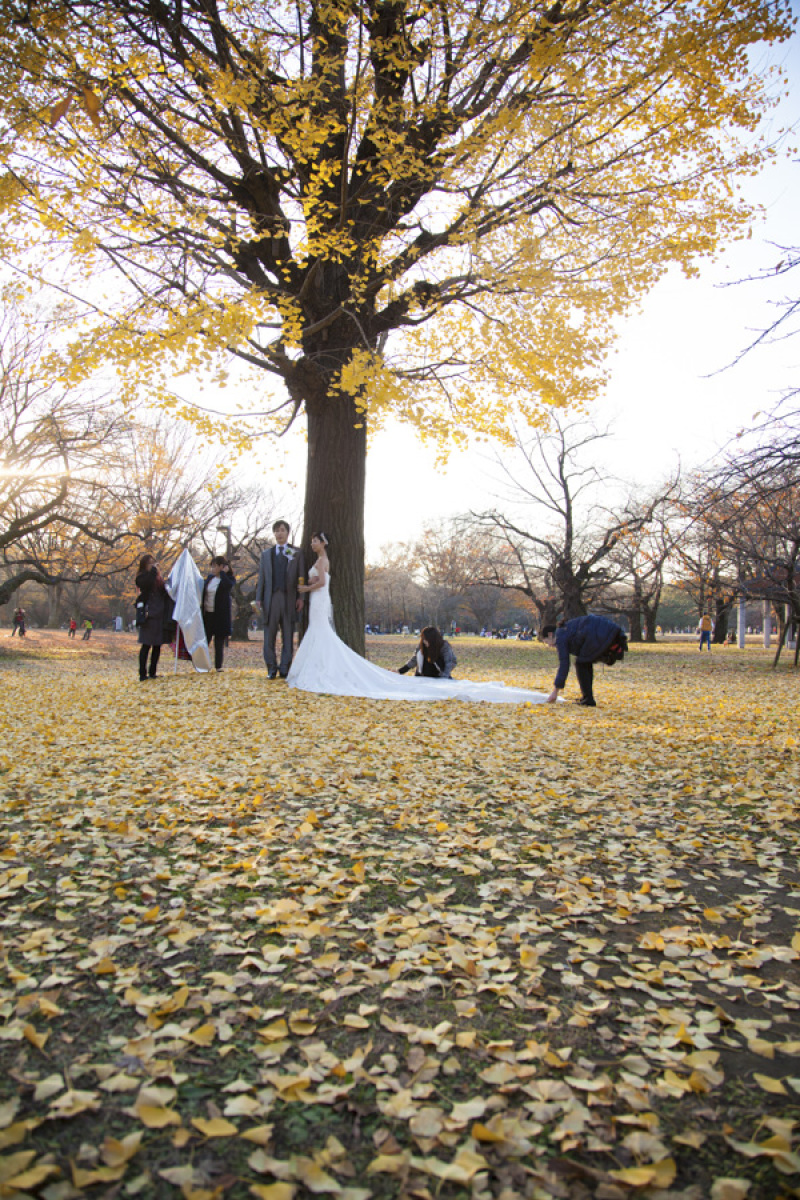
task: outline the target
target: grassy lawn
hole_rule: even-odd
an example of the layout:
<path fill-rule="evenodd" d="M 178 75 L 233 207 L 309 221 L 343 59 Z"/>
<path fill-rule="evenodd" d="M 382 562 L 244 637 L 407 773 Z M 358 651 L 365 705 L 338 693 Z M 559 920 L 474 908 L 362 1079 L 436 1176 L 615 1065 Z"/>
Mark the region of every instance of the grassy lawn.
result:
<path fill-rule="evenodd" d="M 800 1196 L 800 914 L 798 673 L 755 645 L 699 655 L 694 641 L 634 649 L 624 665 L 596 673 L 597 708 L 390 703 L 310 696 L 267 681 L 259 643 L 231 647 L 223 674 L 206 678 L 164 662 L 162 679 L 139 685 L 133 636 L 95 634 L 87 645 L 58 632 L 33 631 L 23 645 L 0 635 L 0 1196 L 192 1198 L 441 1197 L 768 1200 Z M 550 688 L 556 657 L 537 645 L 457 638 L 458 676 Z M 394 668 L 409 657 L 414 639 L 376 638 L 369 643 L 372 660 Z"/>

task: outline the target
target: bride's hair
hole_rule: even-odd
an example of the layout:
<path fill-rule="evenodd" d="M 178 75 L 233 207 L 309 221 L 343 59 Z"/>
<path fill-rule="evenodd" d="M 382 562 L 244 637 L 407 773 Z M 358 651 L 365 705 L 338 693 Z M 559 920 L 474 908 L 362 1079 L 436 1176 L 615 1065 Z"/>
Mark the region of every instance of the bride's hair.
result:
<path fill-rule="evenodd" d="M 312 534 L 312 539 L 315 538 L 320 541 L 327 548 L 329 544 L 329 540 L 327 535 L 321 531 Z"/>

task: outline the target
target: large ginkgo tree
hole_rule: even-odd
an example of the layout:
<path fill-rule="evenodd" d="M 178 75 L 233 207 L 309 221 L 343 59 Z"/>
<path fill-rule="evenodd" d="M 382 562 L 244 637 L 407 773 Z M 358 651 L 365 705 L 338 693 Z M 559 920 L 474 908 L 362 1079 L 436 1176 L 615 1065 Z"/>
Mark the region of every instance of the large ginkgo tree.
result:
<path fill-rule="evenodd" d="M 363 646 L 363 513 L 367 436 L 389 413 L 411 421 L 425 437 L 451 444 L 472 436 L 503 436 L 511 411 L 535 420 L 543 405 L 585 402 L 599 386 L 615 320 L 674 262 L 684 267 L 746 229 L 751 213 L 735 192 L 736 179 L 759 168 L 770 150 L 757 131 L 771 88 L 757 47 L 789 36 L 790 4 L 762 0 L 177 0 L 5 0 L 0 15 L 5 60 L 0 68 L 0 247 L 17 269 L 80 296 L 86 307 L 58 369 L 66 376 L 111 366 L 133 404 L 143 395 L 169 403 L 175 374 L 222 370 L 233 354 L 254 369 L 252 415 L 238 422 L 242 439 L 271 421 L 302 416 L 307 426 L 306 536 L 315 527 L 330 533 L 337 625 L 352 646 Z"/>

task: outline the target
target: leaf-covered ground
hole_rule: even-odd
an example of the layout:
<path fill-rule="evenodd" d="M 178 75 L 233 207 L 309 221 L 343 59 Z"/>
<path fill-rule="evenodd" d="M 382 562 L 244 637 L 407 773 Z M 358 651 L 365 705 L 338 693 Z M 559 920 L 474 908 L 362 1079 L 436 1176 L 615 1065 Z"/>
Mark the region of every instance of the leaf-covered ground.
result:
<path fill-rule="evenodd" d="M 87 646 L 60 633 L 33 633 L 23 646 L 4 637 L 0 662 L 0 1197 L 307 1197 L 570 1198 L 676 1197 L 766 1200 L 800 1195 L 800 940 L 798 677 L 789 667 L 771 673 L 765 650 L 698 652 L 693 643 L 635 650 L 625 664 L 597 678 L 598 709 L 383 703 L 308 696 L 267 681 L 257 644 L 233 648 L 220 677 L 198 677 L 183 663 L 178 675 L 139 685 L 132 636 L 95 635 Z M 458 641 L 459 675 L 546 687 L 555 673 L 553 655 L 536 645 Z M 372 657 L 392 667 L 408 658 L 411 643 L 385 638 L 372 642 Z"/>

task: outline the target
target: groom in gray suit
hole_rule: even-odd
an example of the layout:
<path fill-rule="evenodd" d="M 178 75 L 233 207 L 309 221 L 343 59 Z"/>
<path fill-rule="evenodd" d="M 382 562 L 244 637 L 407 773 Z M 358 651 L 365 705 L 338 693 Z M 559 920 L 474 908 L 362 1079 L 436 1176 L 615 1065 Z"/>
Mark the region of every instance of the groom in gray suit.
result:
<path fill-rule="evenodd" d="M 264 657 L 270 679 L 274 679 L 279 672 L 283 679 L 288 675 L 293 653 L 293 629 L 295 621 L 303 606 L 303 599 L 297 592 L 298 581 L 305 578 L 305 568 L 302 550 L 289 543 L 290 527 L 286 521 L 279 520 L 272 526 L 276 544 L 261 554 L 255 605 L 261 608 L 264 618 Z M 282 634 L 282 649 L 279 669 L 276 654 L 276 639 L 279 626 Z"/>

